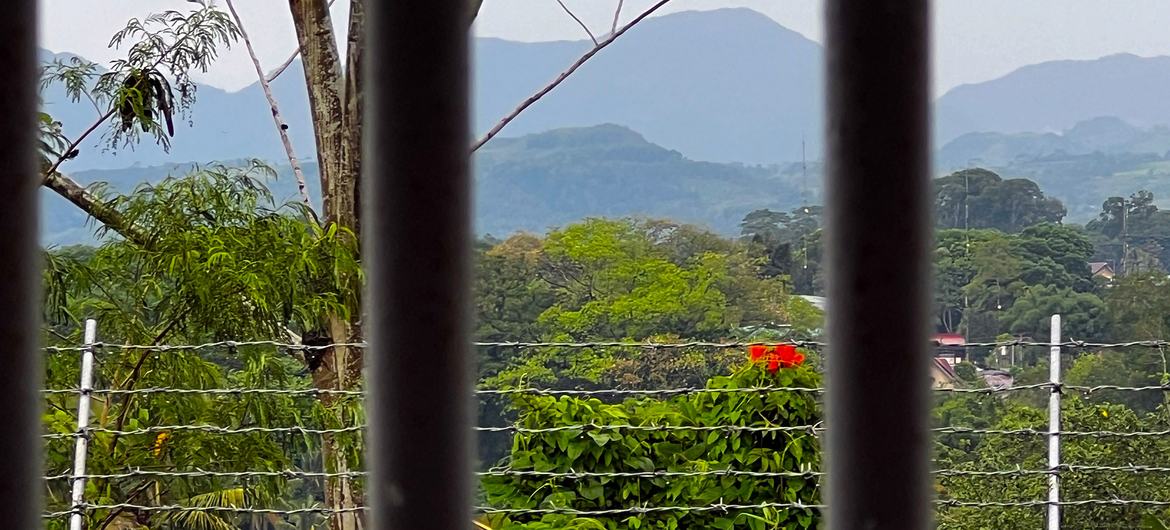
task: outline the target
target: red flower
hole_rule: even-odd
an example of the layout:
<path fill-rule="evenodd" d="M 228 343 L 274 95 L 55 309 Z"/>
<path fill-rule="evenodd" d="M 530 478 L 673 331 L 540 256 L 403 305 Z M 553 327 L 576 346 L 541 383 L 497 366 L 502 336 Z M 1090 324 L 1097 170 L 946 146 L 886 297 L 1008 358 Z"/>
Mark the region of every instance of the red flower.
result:
<path fill-rule="evenodd" d="M 800 365 L 804 360 L 804 355 L 797 351 L 795 345 L 778 345 L 776 348 L 776 353 L 780 366 L 787 367 L 794 367 Z"/>
<path fill-rule="evenodd" d="M 804 355 L 797 351 L 794 345 L 783 344 L 774 346 L 758 345 L 753 345 L 749 346 L 749 358 L 751 362 L 767 362 L 767 370 L 773 374 L 782 367 L 788 368 L 797 366 L 803 363 L 804 359 Z"/>

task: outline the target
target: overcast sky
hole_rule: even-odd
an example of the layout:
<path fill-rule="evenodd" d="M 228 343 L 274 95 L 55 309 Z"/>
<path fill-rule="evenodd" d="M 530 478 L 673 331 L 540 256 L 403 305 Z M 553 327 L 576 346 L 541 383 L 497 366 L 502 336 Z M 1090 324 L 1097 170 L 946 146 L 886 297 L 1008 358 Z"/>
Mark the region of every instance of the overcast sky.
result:
<path fill-rule="evenodd" d="M 935 3 L 936 90 L 943 91 L 957 85 L 996 78 L 1024 65 L 1055 59 L 1084 59 L 1124 52 L 1145 56 L 1170 55 L 1170 0 L 942 0 Z M 41 45 L 53 51 L 68 51 L 99 61 L 108 61 L 115 53 L 105 48 L 110 35 L 129 18 L 168 8 L 186 9 L 192 5 L 183 0 L 42 0 Z M 475 30 L 477 35 L 529 41 L 585 38 L 581 29 L 565 15 L 555 0 L 486 0 Z M 296 45 L 287 5 L 284 0 L 235 0 L 266 70 L 286 59 Z M 819 42 L 823 33 L 820 0 L 675 0 L 660 12 L 739 6 L 760 10 L 781 24 Z M 242 46 L 227 53 L 201 81 L 227 89 L 237 89 L 255 81 L 255 73 Z M 618 0 L 563 0 L 599 34 L 608 30 Z M 649 5 L 652 0 L 625 0 L 624 21 Z M 334 9 L 336 24 L 343 24 L 349 0 L 337 0 Z"/>

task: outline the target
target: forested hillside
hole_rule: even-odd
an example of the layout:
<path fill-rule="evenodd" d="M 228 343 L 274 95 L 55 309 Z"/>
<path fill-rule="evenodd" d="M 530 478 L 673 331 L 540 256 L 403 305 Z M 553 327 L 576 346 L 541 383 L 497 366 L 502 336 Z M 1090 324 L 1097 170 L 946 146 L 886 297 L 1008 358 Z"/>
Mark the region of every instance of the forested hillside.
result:
<path fill-rule="evenodd" d="M 723 234 L 734 234 L 745 212 L 760 208 L 790 209 L 806 201 L 817 200 L 817 165 L 812 165 L 806 180 L 798 163 L 781 166 L 750 166 L 696 161 L 645 140 L 640 134 L 618 125 L 602 126 L 559 130 L 516 138 L 501 138 L 485 146 L 475 157 L 476 187 L 476 232 L 503 236 L 519 230 L 541 232 L 592 216 L 617 217 L 635 215 L 670 218 L 704 226 Z M 46 191 L 42 239 L 50 245 L 91 241 L 83 211 Z M 169 175 L 180 176 L 194 168 L 196 164 L 172 164 L 163 166 L 82 171 L 73 175 L 83 183 L 106 183 L 112 191 L 128 192 L 142 182 L 156 182 Z M 274 196 L 280 201 L 296 199 L 296 186 L 288 166 L 277 166 L 279 178 L 271 184 Z M 303 163 L 312 198 L 319 200 L 316 163 Z"/>

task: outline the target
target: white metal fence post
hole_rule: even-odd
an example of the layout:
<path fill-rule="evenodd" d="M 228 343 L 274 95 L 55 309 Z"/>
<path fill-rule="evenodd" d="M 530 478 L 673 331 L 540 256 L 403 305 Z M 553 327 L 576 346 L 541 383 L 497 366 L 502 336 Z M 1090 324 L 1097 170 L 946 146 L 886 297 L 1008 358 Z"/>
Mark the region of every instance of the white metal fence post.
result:
<path fill-rule="evenodd" d="M 94 346 L 96 342 L 96 319 L 87 319 L 85 323 L 81 370 L 79 392 L 77 432 L 73 469 L 71 507 L 73 512 L 70 516 L 70 530 L 83 530 L 83 510 L 86 464 L 88 445 L 88 432 L 92 387 L 94 356 Z"/>
<path fill-rule="evenodd" d="M 1047 526 L 1048 530 L 1060 530 L 1060 496 L 1059 492 L 1060 480 L 1059 472 L 1060 460 L 1061 398 L 1061 318 L 1058 313 L 1051 316 L 1050 347 L 1050 382 L 1052 386 L 1049 401 L 1048 467 L 1050 473 L 1048 479 L 1048 509 Z"/>

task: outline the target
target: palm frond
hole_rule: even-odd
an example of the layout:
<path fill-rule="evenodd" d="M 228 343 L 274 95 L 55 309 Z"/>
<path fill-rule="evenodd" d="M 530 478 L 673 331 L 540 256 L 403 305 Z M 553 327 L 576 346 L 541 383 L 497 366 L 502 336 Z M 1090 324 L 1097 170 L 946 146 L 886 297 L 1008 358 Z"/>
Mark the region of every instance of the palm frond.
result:
<path fill-rule="evenodd" d="M 224 508 L 225 512 L 205 511 L 194 511 L 170 513 L 164 518 L 182 530 L 239 530 L 238 526 L 230 521 L 232 517 L 230 510 L 244 507 L 246 494 L 242 487 L 238 487 L 214 491 L 190 497 L 183 505 L 204 508 Z"/>

